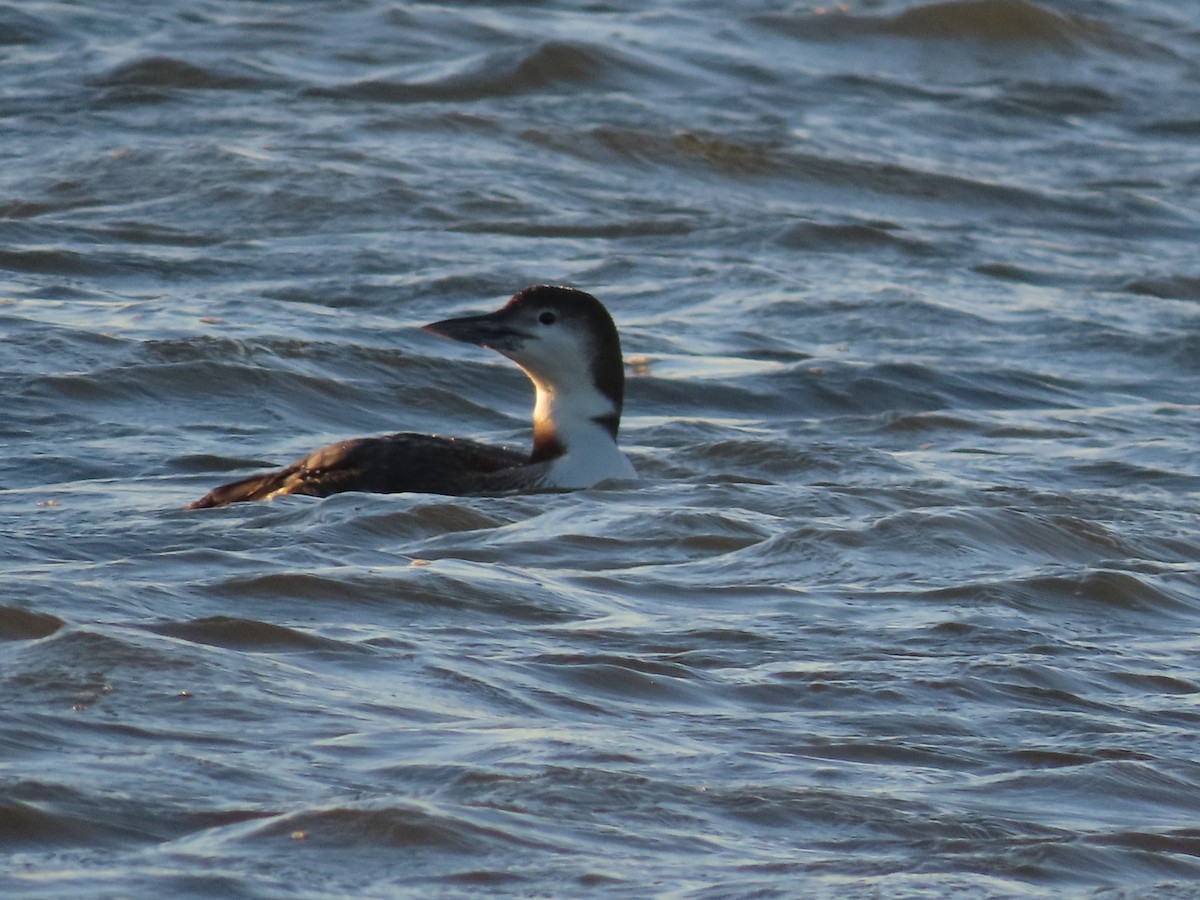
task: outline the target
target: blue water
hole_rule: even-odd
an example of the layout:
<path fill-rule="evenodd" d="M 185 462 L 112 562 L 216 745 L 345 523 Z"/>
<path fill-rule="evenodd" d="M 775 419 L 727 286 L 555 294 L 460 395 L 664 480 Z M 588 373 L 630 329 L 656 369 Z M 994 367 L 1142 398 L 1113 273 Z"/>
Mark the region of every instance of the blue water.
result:
<path fill-rule="evenodd" d="M 1186 0 L 852 2 L 842 5 L 617 4 L 135 3 L 0 5 L 0 849 L 0 893 L 15 897 L 661 896 L 666 897 L 1192 897 L 1200 893 L 1197 625 L 1200 614 L 1200 150 L 1200 7 Z M 516 290 L 540 282 L 573 284 L 602 298 L 620 326 L 629 372 L 622 442 L 644 479 L 575 493 L 479 498 L 351 494 L 184 512 L 208 488 L 344 437 L 401 430 L 447 432 L 520 447 L 529 440 L 530 385 L 505 359 L 419 332 L 424 322 L 496 307 Z"/>

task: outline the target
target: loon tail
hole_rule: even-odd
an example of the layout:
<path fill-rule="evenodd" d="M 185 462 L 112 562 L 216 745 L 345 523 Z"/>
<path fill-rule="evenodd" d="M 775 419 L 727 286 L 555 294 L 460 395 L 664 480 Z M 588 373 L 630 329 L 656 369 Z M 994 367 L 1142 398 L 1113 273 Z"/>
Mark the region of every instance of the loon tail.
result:
<path fill-rule="evenodd" d="M 203 509 L 223 506 L 234 502 L 253 501 L 267 499 L 282 489 L 287 487 L 296 470 L 295 466 L 253 476 L 214 488 L 204 496 L 186 505 L 185 509 Z"/>

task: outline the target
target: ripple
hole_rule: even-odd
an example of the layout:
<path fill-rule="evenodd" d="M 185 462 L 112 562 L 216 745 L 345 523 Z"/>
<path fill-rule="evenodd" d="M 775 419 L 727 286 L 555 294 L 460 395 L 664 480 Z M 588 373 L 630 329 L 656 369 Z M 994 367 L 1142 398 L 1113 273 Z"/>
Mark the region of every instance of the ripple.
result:
<path fill-rule="evenodd" d="M 658 236 L 691 234 L 696 228 L 691 223 L 678 219 L 642 220 L 633 220 L 621 222 L 571 221 L 534 221 L 522 219 L 509 221 L 474 222 L 453 226 L 453 230 L 468 233 L 498 234 L 530 237 L 596 239 L 633 239 Z"/>
<path fill-rule="evenodd" d="M 1091 47 L 1134 55 L 1163 52 L 1124 35 L 1101 21 L 1075 14 L 1061 12 L 1027 0 L 948 0 L 914 5 L 892 16 L 862 16 L 853 14 L 773 13 L 754 16 L 751 21 L 760 26 L 808 40 L 843 40 L 865 35 L 882 35 L 929 41 L 977 42 L 981 44 L 1055 50 L 1060 53 L 1070 53 Z"/>
<path fill-rule="evenodd" d="M 35 640 L 50 636 L 62 628 L 65 622 L 55 616 L 15 607 L 0 606 L 0 641 L 12 641 Z"/>
<path fill-rule="evenodd" d="M 1114 38 L 1110 29 L 1098 22 L 1076 15 L 1059 12 L 1025 0 L 951 0 L 915 6 L 900 13 L 882 27 L 886 32 L 909 37 L 928 39 L 965 39 L 996 43 L 1043 44 L 1060 48 L 1068 48 L 1080 43 L 1101 45 L 1111 43 Z"/>
<path fill-rule="evenodd" d="M 624 703 L 684 703 L 699 707 L 706 706 L 708 692 L 688 667 L 674 663 L 653 662 L 641 658 L 587 655 L 535 655 L 526 665 L 539 673 L 542 679 L 557 685 L 577 701 L 587 696 L 607 699 L 604 705 L 609 706 L 614 697 Z"/>
<path fill-rule="evenodd" d="M 934 245 L 905 235 L 900 227 L 891 223 L 853 223 L 849 224 L 807 222 L 789 226 L 777 239 L 780 246 L 791 250 L 860 252 L 866 250 L 888 249 L 915 256 L 937 255 L 943 252 Z"/>
<path fill-rule="evenodd" d="M 0 250 L 0 267 L 14 271 L 45 274 L 98 276 L 113 274 L 125 268 L 117 259 L 100 254 L 86 254 L 72 250 L 31 248 L 18 250 L 8 249 Z"/>
<path fill-rule="evenodd" d="M 208 90 L 250 90 L 267 85 L 263 80 L 242 75 L 236 75 L 167 56 L 148 56 L 124 63 L 92 81 L 92 86 L 103 88 L 143 88 L 158 91 L 166 89 Z"/>
<path fill-rule="evenodd" d="M 343 641 L 333 640 L 276 624 L 227 616 L 214 616 L 201 619 L 161 623 L 147 627 L 156 633 L 197 643 L 255 652 L 280 652 L 323 651 L 344 652 L 362 649 Z"/>
<path fill-rule="evenodd" d="M 77 846 L 94 846 L 99 843 L 108 844 L 116 843 L 118 838 L 128 836 L 123 829 L 103 826 L 95 821 L 41 808 L 42 804 L 0 800 L 0 844 L 12 852 L 24 846 L 48 845 L 54 847 Z"/>
<path fill-rule="evenodd" d="M 1192 301 L 1200 301 L 1200 278 L 1182 275 L 1142 278 L 1132 280 L 1123 285 L 1122 289 L 1132 293 L 1156 297 Z"/>
<path fill-rule="evenodd" d="M 997 110 L 1005 115 L 1033 113 L 1058 117 L 1090 116 L 1116 111 L 1122 104 L 1122 99 L 1094 85 L 1082 84 L 1019 82 L 1009 86 L 993 101 Z"/>
<path fill-rule="evenodd" d="M 0 45 L 9 46 L 34 45 L 46 43 L 62 36 L 63 32 L 49 20 L 26 13 L 11 5 L 0 6 Z"/>
<path fill-rule="evenodd" d="M 325 847 L 349 847 L 370 846 L 417 851 L 428 849 L 467 855 L 484 854 L 499 847 L 529 845 L 512 830 L 484 823 L 487 818 L 503 820 L 503 816 L 476 812 L 475 816 L 459 814 L 430 805 L 413 803 L 406 805 L 374 806 L 342 806 L 301 810 L 239 828 L 238 838 L 243 841 L 296 841 L 302 846 Z"/>
<path fill-rule="evenodd" d="M 930 599 L 964 601 L 971 603 L 997 602 L 1031 610 L 1052 609 L 1060 612 L 1068 608 L 1098 616 L 1109 610 L 1141 617 L 1151 615 L 1163 617 L 1158 624 L 1168 628 L 1167 622 L 1175 617 L 1192 615 L 1196 607 L 1195 599 L 1155 584 L 1147 577 L 1123 571 L 1098 569 L 1082 571 L 1074 574 L 1044 575 L 936 589 L 927 593 Z M 1142 620 L 1142 627 L 1149 628 L 1151 622 Z"/>
<path fill-rule="evenodd" d="M 316 97 L 345 98 L 387 103 L 456 102 L 604 85 L 610 76 L 628 67 L 629 63 L 611 51 L 591 45 L 574 42 L 548 41 L 531 48 L 502 50 L 461 61 L 448 72 L 438 78 L 407 81 L 372 79 L 341 86 L 309 88 L 307 93 Z"/>

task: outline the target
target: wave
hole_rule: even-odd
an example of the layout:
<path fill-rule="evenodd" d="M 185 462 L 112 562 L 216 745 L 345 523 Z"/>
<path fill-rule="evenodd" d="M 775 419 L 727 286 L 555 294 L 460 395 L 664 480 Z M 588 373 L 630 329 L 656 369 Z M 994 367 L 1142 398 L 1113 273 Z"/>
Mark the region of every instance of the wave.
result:
<path fill-rule="evenodd" d="M 631 67 L 630 63 L 611 51 L 576 42 L 548 41 L 527 49 L 508 49 L 461 61 L 447 73 L 436 78 L 423 80 L 368 79 L 344 85 L 308 88 L 304 93 L 309 96 L 352 99 L 388 103 L 455 102 L 603 86 Z"/>
<path fill-rule="evenodd" d="M 345 652 L 359 649 L 354 644 L 322 637 L 277 624 L 228 616 L 212 616 L 199 619 L 159 623 L 146 628 L 156 633 L 197 643 L 254 652 L 278 652 L 325 651 Z"/>
<path fill-rule="evenodd" d="M 918 257 L 958 253 L 957 248 L 942 248 L 901 235 L 881 217 L 898 218 L 897 199 L 926 209 L 940 205 L 957 221 L 966 205 L 990 211 L 1001 220 L 1026 225 L 1032 215 L 1044 222 L 1105 231 L 1117 220 L 1126 228 L 1131 220 L 1141 220 L 1141 227 L 1182 233 L 1191 224 L 1187 214 L 1131 197 L 1088 190 L 1048 189 L 871 158 L 869 154 L 841 155 L 798 148 L 791 143 L 750 138 L 697 129 L 666 130 L 603 125 L 587 131 L 528 129 L 521 138 L 538 146 L 597 163 L 659 166 L 709 178 L 715 173 L 743 186 L 760 184 L 767 190 L 794 193 L 813 203 L 813 190 L 828 198 L 834 192 L 847 192 L 868 224 L 814 226 L 798 225 L 776 238 L 782 245 L 806 251 L 810 242 L 845 244 L 858 240 L 869 247 L 882 243 Z"/>
<path fill-rule="evenodd" d="M 1200 278 L 1193 276 L 1180 274 L 1137 278 L 1123 284 L 1121 289 L 1131 293 L 1160 298 L 1193 301 L 1200 301 Z"/>
<path fill-rule="evenodd" d="M 46 43 L 62 35 L 62 31 L 49 20 L 22 11 L 11 5 L 6 4 L 0 7 L 0 46 L 36 45 Z"/>
<path fill-rule="evenodd" d="M 1059 11 L 1029 0 L 950 0 L 916 5 L 889 16 L 860 15 L 849 13 L 772 13 L 753 16 L 750 21 L 759 26 L 798 38 L 812 40 L 844 40 L 873 35 L 925 41 L 961 42 L 1067 53 L 1095 49 L 1135 56 L 1169 56 L 1164 49 L 1124 34 L 1105 22 L 1079 14 Z"/>
<path fill-rule="evenodd" d="M 1104 45 L 1113 42 L 1114 34 L 1107 26 L 1082 16 L 1061 12 L 1024 0 L 952 0 L 914 6 L 879 25 L 882 32 L 923 39 L 963 39 L 996 43 L 1042 44 L 1058 48 L 1066 48 L 1086 44 Z"/>
<path fill-rule="evenodd" d="M 56 633 L 66 622 L 55 616 L 18 607 L 0 606 L 0 641 L 36 640 Z"/>
<path fill-rule="evenodd" d="M 251 90 L 268 86 L 273 83 L 263 78 L 223 70 L 214 66 L 205 66 L 168 56 L 147 56 L 123 63 L 91 81 L 91 86 L 97 88 L 148 89 L 156 92 L 170 89 L 183 90 Z"/>

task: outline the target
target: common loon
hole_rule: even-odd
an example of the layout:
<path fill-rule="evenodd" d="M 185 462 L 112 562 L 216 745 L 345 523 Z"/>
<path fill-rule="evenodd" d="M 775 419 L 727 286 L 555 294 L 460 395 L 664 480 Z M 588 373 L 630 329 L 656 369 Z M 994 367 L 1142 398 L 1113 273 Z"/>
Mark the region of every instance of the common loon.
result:
<path fill-rule="evenodd" d="M 532 453 L 526 454 L 465 439 L 409 433 L 345 440 L 320 448 L 284 468 L 217 487 L 186 507 L 197 509 L 293 494 L 322 497 L 344 491 L 429 493 L 451 495 L 484 495 L 526 490 L 586 488 L 609 478 L 637 478 L 636 471 L 617 444 L 624 389 L 624 368 L 617 329 L 604 305 L 589 293 L 565 287 L 538 285 L 519 291 L 502 308 L 490 314 L 449 319 L 426 325 L 423 330 L 451 339 L 491 348 L 515 362 L 535 385 Z"/>

